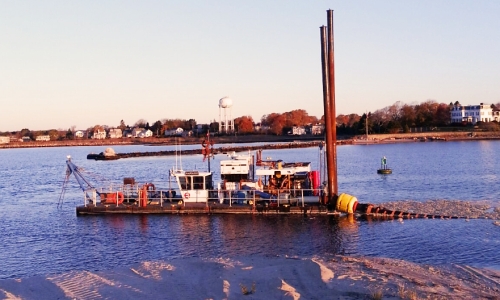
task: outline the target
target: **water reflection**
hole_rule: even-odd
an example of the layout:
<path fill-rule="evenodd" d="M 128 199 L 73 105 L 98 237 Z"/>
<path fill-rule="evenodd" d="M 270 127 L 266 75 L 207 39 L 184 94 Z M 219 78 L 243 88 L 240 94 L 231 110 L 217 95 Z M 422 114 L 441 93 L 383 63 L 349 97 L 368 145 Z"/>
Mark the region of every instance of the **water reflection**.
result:
<path fill-rule="evenodd" d="M 123 217 L 121 216 L 111 216 L 111 218 L 109 218 L 110 223 L 109 223 L 114 230 L 114 231 L 119 232 L 123 232 L 125 226 Z"/>
<path fill-rule="evenodd" d="M 382 221 L 377 219 L 329 216 L 225 215 L 210 216 L 202 215 L 137 215 L 76 217 L 74 208 L 83 202 L 78 185 L 71 180 L 62 209 L 55 208 L 65 172 L 65 156 L 71 153 L 76 164 L 101 177 L 121 183 L 124 177 L 135 177 L 139 182 L 159 181 L 159 186 L 168 184 L 168 169 L 176 164 L 176 157 L 154 157 L 103 162 L 87 160 L 86 155 L 91 152 L 102 152 L 104 147 L 74 147 L 68 148 L 2 150 L 2 167 L 0 171 L 0 217 L 2 224 L 0 251 L 0 278 L 16 277 L 61 272 L 77 269 L 102 270 L 134 263 L 138 260 L 166 260 L 183 257 L 237 257 L 241 255 L 289 255 L 326 257 L 339 253 L 383 256 L 430 264 L 459 263 L 486 266 L 500 266 L 500 232 L 491 220 L 478 220 L 467 222 L 460 220 L 426 220 Z M 396 145 L 344 146 L 338 148 L 339 190 L 356 196 L 362 202 L 378 203 L 388 201 L 410 199 L 420 201 L 432 199 L 474 200 L 500 200 L 500 185 L 495 183 L 500 176 L 500 157 L 494 152 L 500 145 L 500 141 L 479 142 L 416 143 Z M 311 161 L 314 169 L 319 167 L 318 148 L 313 148 L 264 151 L 263 155 L 286 161 Z M 394 173 L 388 176 L 380 176 L 376 172 L 382 156 L 387 156 Z M 184 168 L 206 167 L 199 155 L 182 157 Z M 116 152 L 152 151 L 165 150 L 158 146 L 157 150 L 134 146 L 115 147 Z M 216 166 L 225 155 L 218 155 L 212 163 Z M 214 178 L 219 179 L 218 169 Z"/>
<path fill-rule="evenodd" d="M 148 216 L 146 215 L 141 215 L 139 219 L 139 228 L 142 234 L 146 234 L 148 231 L 149 227 L 148 220 Z"/>

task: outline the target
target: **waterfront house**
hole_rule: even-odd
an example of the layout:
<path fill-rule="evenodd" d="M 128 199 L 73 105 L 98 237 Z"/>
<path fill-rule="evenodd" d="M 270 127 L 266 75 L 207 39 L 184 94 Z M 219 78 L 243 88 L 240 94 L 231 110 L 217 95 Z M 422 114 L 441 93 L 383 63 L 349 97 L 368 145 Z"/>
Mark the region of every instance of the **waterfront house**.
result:
<path fill-rule="evenodd" d="M 311 134 L 314 135 L 319 135 L 323 134 L 324 130 L 324 128 L 323 124 L 316 124 L 311 126 Z"/>
<path fill-rule="evenodd" d="M 84 136 L 84 132 L 80 130 L 79 130 L 75 132 L 75 138 L 83 138 Z"/>
<path fill-rule="evenodd" d="M 31 139 L 29 136 L 23 136 L 20 141 L 24 142 L 28 142 L 32 140 Z"/>
<path fill-rule="evenodd" d="M 492 108 L 492 112 L 493 120 L 499 122 L 500 122 L 500 111 L 496 106 Z"/>
<path fill-rule="evenodd" d="M 260 123 L 258 123 L 254 125 L 254 131 L 257 132 L 266 132 L 270 131 L 271 127 L 267 125 L 263 125 Z"/>
<path fill-rule="evenodd" d="M 95 130 L 93 135 L 92 138 L 95 139 L 105 139 L 106 137 L 106 131 L 103 129 L 99 128 Z"/>
<path fill-rule="evenodd" d="M 10 143 L 10 137 L 4 136 L 0 136 L 0 144 L 6 144 Z"/>
<path fill-rule="evenodd" d="M 145 138 L 150 137 L 154 134 L 153 133 L 151 130 L 147 129 L 148 130 L 144 129 L 140 132 L 139 132 L 137 137 L 141 138 Z"/>
<path fill-rule="evenodd" d="M 50 141 L 50 136 L 48 135 L 41 135 L 36 137 L 36 141 Z"/>
<path fill-rule="evenodd" d="M 459 103 L 457 101 L 450 110 L 451 118 L 451 123 L 460 123 L 464 122 L 468 123 L 475 124 L 480 121 L 483 122 L 490 122 L 494 120 L 493 115 L 493 109 L 491 105 L 482 103 L 478 105 L 471 105 L 463 106 Z"/>
<path fill-rule="evenodd" d="M 108 133 L 108 137 L 113 139 L 117 138 L 121 138 L 122 136 L 122 130 L 118 128 L 111 128 Z"/>
<path fill-rule="evenodd" d="M 289 134 L 294 135 L 305 135 L 306 133 L 306 131 L 304 127 L 302 126 L 293 126 L 291 132 L 289 132 Z"/>
<path fill-rule="evenodd" d="M 171 130 L 165 130 L 165 134 L 163 135 L 168 136 L 182 136 L 184 131 L 183 129 L 179 127 L 179 128 Z"/>
<path fill-rule="evenodd" d="M 139 137 L 140 133 L 144 131 L 145 130 L 144 128 L 136 127 L 132 129 L 131 133 L 132 137 Z"/>
<path fill-rule="evenodd" d="M 124 129 L 123 132 L 123 137 L 131 138 L 132 136 L 132 129 L 131 129 L 127 128 L 129 129 Z"/>

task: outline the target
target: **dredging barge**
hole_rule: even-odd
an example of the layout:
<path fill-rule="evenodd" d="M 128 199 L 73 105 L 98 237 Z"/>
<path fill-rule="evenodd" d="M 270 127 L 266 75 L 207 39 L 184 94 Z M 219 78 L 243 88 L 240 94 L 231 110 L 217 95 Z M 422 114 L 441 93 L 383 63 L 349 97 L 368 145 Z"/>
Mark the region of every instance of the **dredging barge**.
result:
<path fill-rule="evenodd" d="M 70 156 L 67 161 L 67 178 L 73 173 L 84 193 L 84 204 L 76 208 L 77 215 L 116 214 L 272 214 L 328 214 L 327 206 L 323 205 L 325 198 L 325 187 L 320 182 L 319 172 L 311 169 L 311 162 L 300 162 L 286 163 L 280 160 L 262 160 L 262 150 L 258 150 L 255 155 L 238 155 L 234 152 L 229 154 L 227 159 L 220 162 L 221 181 L 215 186 L 212 171 L 184 170 L 176 167 L 169 171 L 169 183 L 174 182 L 175 188 L 158 188 L 152 183 L 137 183 L 134 178 L 124 178 L 122 184 L 112 185 L 105 188 L 95 188 L 84 176 L 84 171 L 72 163 Z M 356 198 L 342 193 L 339 197 L 339 203 L 352 211 L 355 210 Z M 205 144 L 205 152 L 210 159 L 210 144 Z"/>
<path fill-rule="evenodd" d="M 326 215 L 344 213 L 361 215 L 369 218 L 374 217 L 379 219 L 412 218 L 462 218 L 457 216 L 430 215 L 391 210 L 369 204 L 358 203 L 356 197 L 343 193 L 335 197 L 336 203 L 334 207 L 329 203 L 325 183 L 320 184 L 319 172 L 311 170 L 309 162 L 285 163 L 280 160 L 262 160 L 262 151 L 257 151 L 257 159 L 254 164 L 254 155 L 244 155 L 228 154 L 228 159 L 220 162 L 221 181 L 214 187 L 213 180 L 213 173 L 209 171 L 187 171 L 176 168 L 168 171 L 177 187 L 161 189 L 150 183 L 137 183 L 134 178 L 124 178 L 122 184 L 112 185 L 105 188 L 94 188 L 83 175 L 84 170 L 73 164 L 69 156 L 67 162 L 67 178 L 73 173 L 84 193 L 84 204 L 76 207 L 77 216 L 92 215 L 117 215 L 132 214 L 136 215 L 209 214 L 257 214 L 274 215 L 285 214 Z"/>

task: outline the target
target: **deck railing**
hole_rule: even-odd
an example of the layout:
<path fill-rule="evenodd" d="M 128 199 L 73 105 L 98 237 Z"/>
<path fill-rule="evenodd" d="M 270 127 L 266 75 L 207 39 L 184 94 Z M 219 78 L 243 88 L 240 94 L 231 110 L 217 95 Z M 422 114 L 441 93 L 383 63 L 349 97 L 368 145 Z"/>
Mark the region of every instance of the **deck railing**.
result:
<path fill-rule="evenodd" d="M 324 189 L 283 189 L 268 191 L 263 191 L 243 189 L 235 190 L 221 190 L 213 189 L 208 191 L 208 197 L 201 199 L 196 203 L 206 203 L 207 206 L 211 203 L 220 203 L 229 205 L 230 207 L 234 205 L 256 205 L 279 206 L 286 205 L 303 207 L 307 204 L 320 204 L 320 196 L 324 193 Z M 85 206 L 89 203 L 98 203 L 100 200 L 97 194 L 108 193 L 116 193 L 116 205 L 118 204 L 120 198 L 119 193 L 123 193 L 123 202 L 127 204 L 138 204 L 143 194 L 142 188 L 137 185 L 131 186 L 115 185 L 111 185 L 105 188 L 101 188 L 85 191 Z M 155 188 L 157 189 L 147 191 L 147 204 L 163 206 L 166 203 L 179 203 L 182 199 L 182 193 L 185 192 L 177 188 Z M 115 204 L 108 202 L 105 204 Z"/>

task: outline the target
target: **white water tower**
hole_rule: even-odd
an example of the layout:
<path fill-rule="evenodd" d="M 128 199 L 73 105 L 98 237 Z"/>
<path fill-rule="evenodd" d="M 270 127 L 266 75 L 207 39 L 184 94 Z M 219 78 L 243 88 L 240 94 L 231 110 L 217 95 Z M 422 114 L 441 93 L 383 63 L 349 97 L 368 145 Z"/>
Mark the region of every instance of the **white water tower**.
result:
<path fill-rule="evenodd" d="M 219 132 L 230 133 L 234 131 L 234 121 L 232 118 L 232 110 L 233 100 L 228 97 L 224 97 L 219 100 Z"/>

